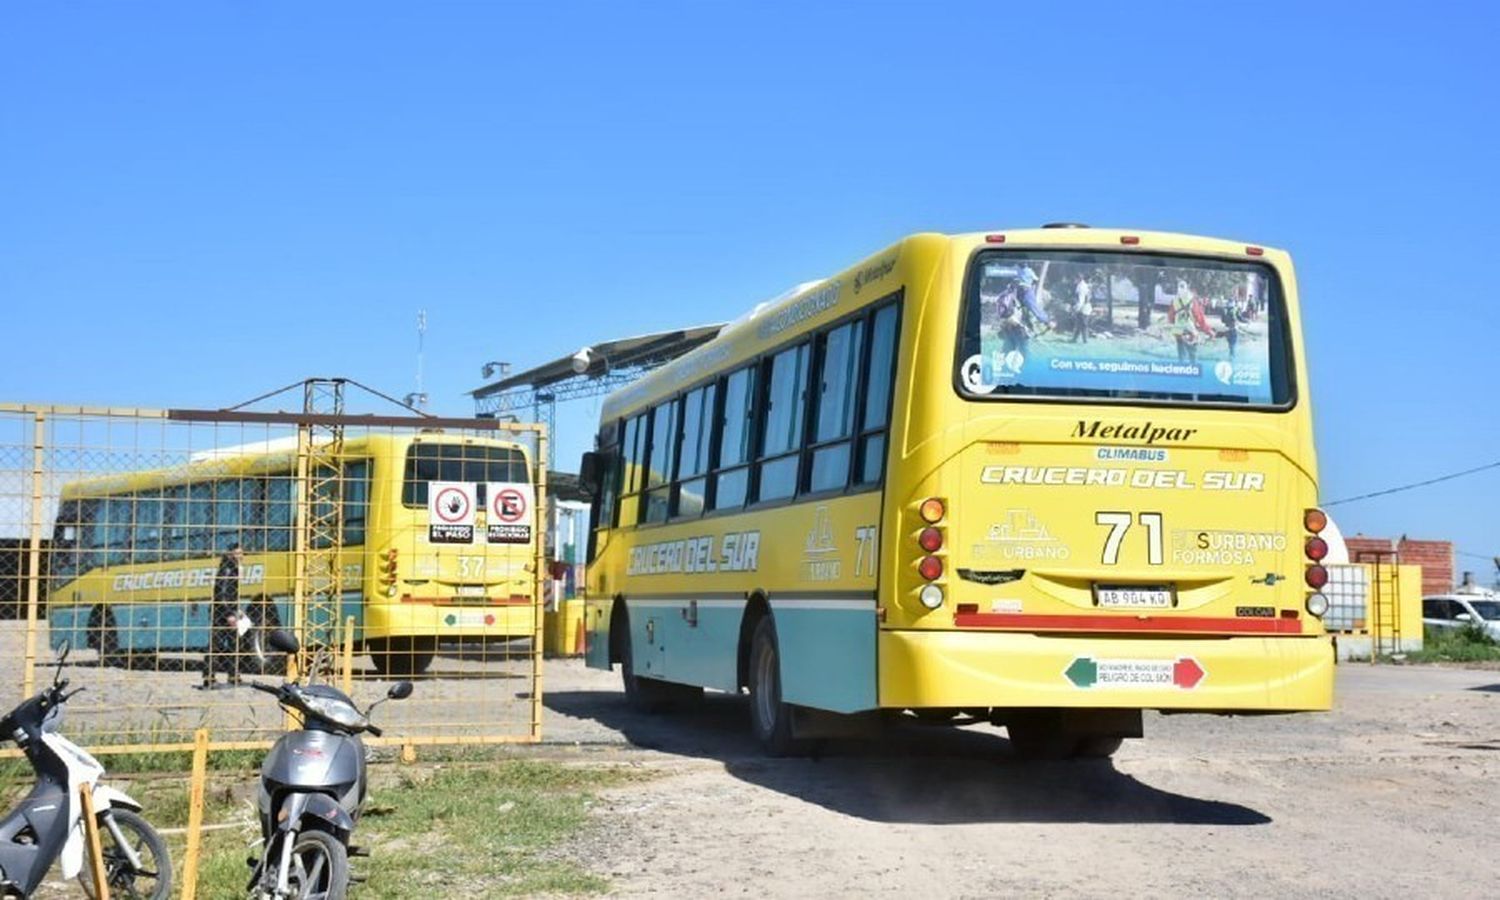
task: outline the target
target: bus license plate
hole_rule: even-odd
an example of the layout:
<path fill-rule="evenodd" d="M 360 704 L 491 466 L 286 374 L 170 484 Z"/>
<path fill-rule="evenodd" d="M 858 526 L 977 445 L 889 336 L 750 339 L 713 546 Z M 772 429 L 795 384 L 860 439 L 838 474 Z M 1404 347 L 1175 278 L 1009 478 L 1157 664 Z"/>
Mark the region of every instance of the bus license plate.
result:
<path fill-rule="evenodd" d="M 463 597 L 482 597 L 486 595 L 486 586 L 482 585 L 464 584 L 457 585 L 457 595 Z"/>
<path fill-rule="evenodd" d="M 1097 605 L 1102 608 L 1133 609 L 1148 609 L 1169 608 L 1173 606 L 1173 590 L 1167 587 L 1113 586 L 1095 586 L 1095 597 Z"/>

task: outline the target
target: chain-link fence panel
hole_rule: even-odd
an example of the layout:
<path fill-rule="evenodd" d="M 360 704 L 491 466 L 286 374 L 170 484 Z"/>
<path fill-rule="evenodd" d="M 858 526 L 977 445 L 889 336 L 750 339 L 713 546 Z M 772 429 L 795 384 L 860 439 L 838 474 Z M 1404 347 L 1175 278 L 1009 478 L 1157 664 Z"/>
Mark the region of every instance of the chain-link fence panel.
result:
<path fill-rule="evenodd" d="M 343 415 L 342 409 L 304 414 L 99 409 L 0 405 L 0 657 L 16 703 L 60 674 L 88 691 L 69 703 L 67 730 L 80 744 L 110 750 L 189 749 L 195 729 L 209 727 L 215 748 L 264 745 L 292 722 L 272 697 L 249 687 L 298 676 L 345 692 L 361 713 L 403 679 L 416 685 L 410 698 L 375 709 L 372 719 L 386 734 L 376 744 L 486 743 L 537 740 L 540 726 L 540 578 L 546 575 L 538 510 L 546 509 L 545 436 L 538 427 L 481 420 Z M 282 654 L 271 638 L 280 630 L 298 638 L 299 653 Z"/>

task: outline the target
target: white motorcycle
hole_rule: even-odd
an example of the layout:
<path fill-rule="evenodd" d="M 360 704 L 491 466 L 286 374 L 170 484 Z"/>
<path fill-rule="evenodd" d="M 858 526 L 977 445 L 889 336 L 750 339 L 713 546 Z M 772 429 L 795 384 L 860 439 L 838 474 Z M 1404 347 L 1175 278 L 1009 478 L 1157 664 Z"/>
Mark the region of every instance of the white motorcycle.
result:
<path fill-rule="evenodd" d="M 67 691 L 69 681 L 60 675 L 69 650 L 65 643 L 53 683 L 0 718 L 0 737 L 16 742 L 35 771 L 38 783 L 0 822 L 0 897 L 30 897 L 56 861 L 65 879 L 79 878 L 88 897 L 99 896 L 90 867 L 85 865 L 86 840 L 81 788 L 89 783 L 110 897 L 164 899 L 170 894 L 172 866 L 164 841 L 140 814 L 142 806 L 123 792 L 100 783 L 106 771 L 93 756 L 57 733 L 64 704 L 84 688 Z"/>

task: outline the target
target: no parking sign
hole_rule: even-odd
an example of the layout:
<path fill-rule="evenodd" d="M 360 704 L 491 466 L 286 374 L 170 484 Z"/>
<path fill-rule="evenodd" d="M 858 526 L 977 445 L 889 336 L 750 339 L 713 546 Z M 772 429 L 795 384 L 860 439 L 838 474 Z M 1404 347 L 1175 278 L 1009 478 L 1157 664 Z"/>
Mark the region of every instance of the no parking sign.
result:
<path fill-rule="evenodd" d="M 535 514 L 535 494 L 532 484 L 513 482 L 488 482 L 486 492 L 488 504 L 486 538 L 489 543 L 516 544 L 528 543 L 532 537 L 532 524 Z"/>

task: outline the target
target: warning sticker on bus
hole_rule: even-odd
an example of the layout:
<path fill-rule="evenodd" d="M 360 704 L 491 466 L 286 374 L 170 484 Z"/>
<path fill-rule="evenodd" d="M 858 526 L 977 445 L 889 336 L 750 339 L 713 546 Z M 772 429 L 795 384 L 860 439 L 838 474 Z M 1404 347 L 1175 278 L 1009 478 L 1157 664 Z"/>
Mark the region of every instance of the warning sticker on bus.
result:
<path fill-rule="evenodd" d="M 457 482 L 430 482 L 428 489 L 429 543 L 453 543 L 468 544 L 474 542 L 475 494 L 473 484 Z"/>
<path fill-rule="evenodd" d="M 535 497 L 533 485 L 517 482 L 489 482 L 486 489 L 488 503 L 486 537 L 487 543 L 516 544 L 530 543 L 532 537 L 532 523 L 534 516 Z"/>

